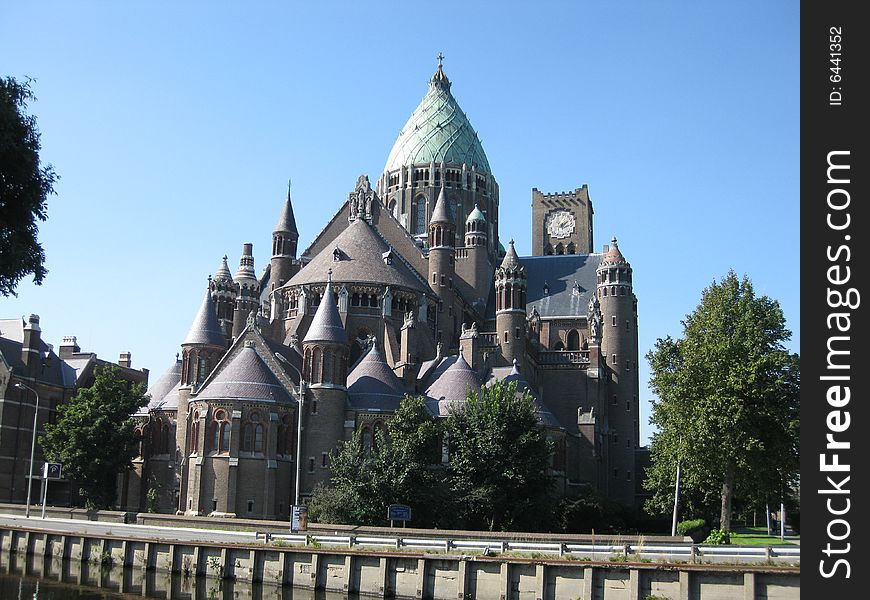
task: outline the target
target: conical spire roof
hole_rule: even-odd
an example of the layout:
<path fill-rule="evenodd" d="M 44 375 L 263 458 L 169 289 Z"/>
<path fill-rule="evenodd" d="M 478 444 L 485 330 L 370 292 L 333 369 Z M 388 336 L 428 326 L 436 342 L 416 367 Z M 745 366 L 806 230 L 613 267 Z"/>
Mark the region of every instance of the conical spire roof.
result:
<path fill-rule="evenodd" d="M 455 407 L 461 407 L 466 400 L 468 392 L 478 392 L 481 384 L 476 372 L 468 365 L 461 352 L 455 362 L 439 377 L 429 387 L 426 391 L 427 401 L 427 407 L 432 414 L 438 416 L 448 416 Z"/>
<path fill-rule="evenodd" d="M 292 205 L 289 181 L 287 197 L 280 216 L 275 227 L 274 232 L 282 232 L 298 234 L 298 232 Z"/>
<path fill-rule="evenodd" d="M 525 379 L 519 370 L 517 360 L 514 358 L 512 368 L 508 376 L 503 380 L 508 383 L 515 381 L 517 394 L 521 394 L 527 391 L 531 395 L 537 419 L 546 427 L 550 427 L 561 428 L 561 425 L 553 414 L 543 403 Z"/>
<path fill-rule="evenodd" d="M 377 342 L 375 342 L 365 356 L 348 376 L 347 383 L 348 399 L 352 407 L 359 410 L 374 409 L 385 411 L 394 411 L 398 409 L 400 402 L 404 395 L 404 387 L 387 362 Z"/>
<path fill-rule="evenodd" d="M 323 296 L 304 339 L 304 343 L 315 342 L 325 342 L 346 344 L 348 340 L 347 335 L 339 314 L 337 305 L 334 300 L 334 294 L 332 290 L 331 271 L 330 269 L 329 278 Z"/>
<path fill-rule="evenodd" d="M 181 345 L 190 345 L 194 344 L 205 345 L 226 346 L 226 340 L 223 334 L 218 320 L 214 303 L 211 293 L 207 290 L 204 299 L 187 335 Z"/>
<path fill-rule="evenodd" d="M 241 399 L 272 402 L 281 402 L 288 403 L 292 402 L 290 395 L 257 353 L 253 346 L 246 346 L 236 353 L 213 379 L 208 380 L 197 394 L 197 399 Z"/>
<path fill-rule="evenodd" d="M 504 258 L 501 264 L 501 268 L 508 269 L 515 269 L 520 266 L 519 259 L 514 247 L 514 241 L 510 239 L 509 245 Z"/>
<path fill-rule="evenodd" d="M 443 184 L 442 184 L 433 212 L 432 216 L 430 220 L 430 224 L 435 223 L 441 223 L 452 224 L 452 220 L 448 206 L 448 201 L 446 197 L 445 188 Z"/>
<path fill-rule="evenodd" d="M 222 256 L 222 261 L 214 275 L 214 281 L 228 281 L 232 282 L 233 280 L 231 272 L 229 268 L 226 255 Z"/>
<path fill-rule="evenodd" d="M 603 263 L 610 264 L 624 264 L 626 261 L 618 246 L 616 237 L 615 236 L 611 238 L 611 243 L 603 259 Z"/>

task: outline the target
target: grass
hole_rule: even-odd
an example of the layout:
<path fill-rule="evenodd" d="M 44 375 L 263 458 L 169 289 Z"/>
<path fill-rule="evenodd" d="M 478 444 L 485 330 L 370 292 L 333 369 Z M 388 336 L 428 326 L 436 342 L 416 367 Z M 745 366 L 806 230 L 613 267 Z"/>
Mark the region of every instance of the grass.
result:
<path fill-rule="evenodd" d="M 780 540 L 779 533 L 767 535 L 766 527 L 749 527 L 741 529 L 739 533 L 731 532 L 731 544 L 736 545 L 761 546 L 788 545 L 791 543 L 787 540 L 800 540 L 800 535 L 793 535 L 787 536 L 785 540 Z"/>

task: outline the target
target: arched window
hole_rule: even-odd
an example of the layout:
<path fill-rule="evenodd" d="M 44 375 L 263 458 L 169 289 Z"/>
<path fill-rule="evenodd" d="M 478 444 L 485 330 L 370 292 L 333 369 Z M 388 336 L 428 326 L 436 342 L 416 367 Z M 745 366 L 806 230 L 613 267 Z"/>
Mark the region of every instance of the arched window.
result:
<path fill-rule="evenodd" d="M 564 247 L 562 243 L 560 243 L 562 242 L 558 243 L 555 249 L 555 253 L 558 255 L 563 255 L 564 253 Z"/>
<path fill-rule="evenodd" d="M 572 330 L 568 332 L 567 339 L 567 350 L 580 350 L 580 338 L 579 334 L 577 330 Z"/>
<path fill-rule="evenodd" d="M 553 248 L 550 244 L 547 244 L 545 248 L 545 255 L 554 255 Z"/>
<path fill-rule="evenodd" d="M 576 248 L 574 243 L 570 242 L 567 246 L 566 253 L 572 255 L 576 253 Z"/>
<path fill-rule="evenodd" d="M 320 383 L 322 380 L 322 352 L 320 348 L 315 348 L 313 352 L 310 382 L 315 383 Z"/>
<path fill-rule="evenodd" d="M 253 413 L 250 418 L 253 426 L 253 451 L 259 453 L 263 453 L 265 448 L 264 439 L 264 425 L 260 421 L 260 417 L 257 413 Z"/>
<path fill-rule="evenodd" d="M 214 414 L 212 450 L 219 453 L 228 452 L 230 448 L 230 435 L 231 429 L 228 415 L 224 409 L 217 409 Z"/>
<path fill-rule="evenodd" d="M 143 429 L 139 427 L 134 429 L 134 438 L 137 444 L 137 457 L 144 457 L 144 436 Z"/>
<path fill-rule="evenodd" d="M 372 430 L 367 426 L 362 429 L 361 441 L 363 453 L 367 454 L 371 451 L 373 443 Z"/>
<path fill-rule="evenodd" d="M 198 410 L 194 412 L 190 430 L 190 437 L 188 445 L 189 451 L 190 453 L 194 453 L 198 450 L 199 428 L 200 414 Z"/>
<path fill-rule="evenodd" d="M 426 200 L 424 196 L 419 196 L 414 202 L 413 206 L 414 210 L 412 216 L 414 225 L 413 230 L 413 234 L 421 234 L 426 232 Z"/>

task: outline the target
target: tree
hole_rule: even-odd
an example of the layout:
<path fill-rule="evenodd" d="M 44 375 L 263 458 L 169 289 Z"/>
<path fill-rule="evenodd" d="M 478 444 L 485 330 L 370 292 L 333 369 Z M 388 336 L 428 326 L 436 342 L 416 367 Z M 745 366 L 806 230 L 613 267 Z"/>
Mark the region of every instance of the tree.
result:
<path fill-rule="evenodd" d="M 467 528 L 495 530 L 526 529 L 536 528 L 539 524 L 538 516 L 548 513 L 550 505 L 549 492 L 552 482 L 548 473 L 553 446 L 538 423 L 532 397 L 527 393 L 517 393 L 516 382 L 497 381 L 494 385 L 469 393 L 463 407 L 452 412 L 447 423 L 450 450 L 449 481 L 453 497 L 461 501 L 455 512 L 461 525 Z"/>
<path fill-rule="evenodd" d="M 109 508 L 115 501 L 117 474 L 129 468 L 136 448 L 131 415 L 147 403 L 143 383 L 135 384 L 121 377 L 117 366 L 96 367 L 94 384 L 88 388 L 81 388 L 71 401 L 58 407 L 59 418 L 56 423 L 47 425 L 40 443 L 48 460 L 62 463 L 66 475 L 81 486 L 80 493 L 89 508 Z"/>
<path fill-rule="evenodd" d="M 683 322 L 683 338 L 675 340 L 669 337 L 657 340 L 654 350 L 646 354 L 652 369 L 650 384 L 657 397 L 653 402 L 652 422 L 660 430 L 652 436 L 651 451 L 653 463 L 644 486 L 655 493 L 646 508 L 662 513 L 672 510 L 674 479 L 678 458 L 681 463 L 681 500 L 697 514 L 710 509 L 718 499 L 720 529 L 730 530 L 733 498 L 757 501 L 760 496 L 777 499 L 797 479 L 799 456 L 799 357 L 786 351 L 783 343 L 792 337 L 778 303 L 765 296 L 757 297 L 747 276 L 740 280 L 732 270 L 722 281 L 704 289 L 700 305 Z"/>
<path fill-rule="evenodd" d="M 438 525 L 440 492 L 443 488 L 442 470 L 438 468 L 440 457 L 441 425 L 428 412 L 422 397 L 406 397 L 401 403 L 398 411 L 387 423 L 388 431 L 377 430 L 370 445 L 363 443 L 361 432 L 357 431 L 352 439 L 342 444 L 330 454 L 331 484 L 316 489 L 309 507 L 309 513 L 313 521 L 356 524 L 382 525 L 386 523 L 387 508 L 391 503 L 412 505 L 414 524 L 420 526 Z"/>
<path fill-rule="evenodd" d="M 37 221 L 45 221 L 47 217 L 46 197 L 54 192 L 53 186 L 57 177 L 51 165 L 41 166 L 39 156 L 41 145 L 35 117 L 26 113 L 27 101 L 35 99 L 28 82 L 21 84 L 11 77 L 0 79 L 0 292 L 3 296 L 16 295 L 15 290 L 20 280 L 28 274 L 33 274 L 33 282 L 40 285 L 47 271 L 44 266 L 45 253 L 37 238 L 38 230 Z"/>

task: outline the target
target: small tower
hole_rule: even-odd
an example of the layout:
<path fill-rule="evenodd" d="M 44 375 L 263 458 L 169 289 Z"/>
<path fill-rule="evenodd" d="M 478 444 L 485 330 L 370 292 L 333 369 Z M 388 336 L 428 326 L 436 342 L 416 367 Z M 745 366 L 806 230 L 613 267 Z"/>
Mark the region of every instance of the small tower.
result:
<path fill-rule="evenodd" d="M 303 341 L 303 377 L 308 384 L 303 415 L 306 421 L 302 462 L 303 479 L 300 490 L 307 495 L 317 483 L 328 480 L 330 473 L 328 466 L 328 455 L 339 441 L 344 440 L 345 407 L 347 398 L 346 383 L 348 368 L 348 338 L 340 317 L 334 294 L 330 269 L 326 286 L 318 307 Z"/>
<path fill-rule="evenodd" d="M 634 453 L 639 443 L 638 367 L 636 360 L 638 353 L 636 299 L 633 293 L 631 267 L 622 254 L 614 237 L 609 246 L 605 246 L 602 261 L 597 269 L 597 295 L 600 306 L 601 362 L 606 365 L 609 377 L 608 402 L 609 409 L 607 421 L 612 435 L 628 441 L 614 446 L 610 454 L 609 472 L 611 476 L 610 488 L 612 496 L 627 505 L 634 501 L 635 479 L 639 474 L 634 473 Z"/>
<path fill-rule="evenodd" d="M 499 342 L 505 364 L 510 365 L 515 359 L 522 369 L 525 357 L 526 331 L 527 277 L 524 267 L 520 263 L 514 247 L 514 243 L 512 239 L 500 267 L 496 268 L 495 280 L 496 302 L 496 329 L 499 336 Z"/>
<path fill-rule="evenodd" d="M 454 312 L 454 294 L 453 287 L 455 272 L 455 225 L 450 215 L 443 183 L 429 224 L 428 244 L 429 276 L 430 286 L 439 298 L 439 311 L 437 319 L 439 338 L 448 349 L 456 346 L 456 316 Z"/>
<path fill-rule="evenodd" d="M 270 281 L 270 293 L 290 279 L 298 268 L 294 264 L 296 257 L 298 239 L 299 235 L 297 229 L 291 199 L 289 181 L 286 200 L 272 236 L 272 251 Z"/>
<path fill-rule="evenodd" d="M 260 285 L 254 270 L 254 262 L 251 243 L 244 243 L 243 248 L 243 253 L 240 259 L 239 267 L 234 278 L 236 294 L 232 334 L 234 338 L 238 337 L 245 328 L 249 314 L 253 311 L 258 311 L 260 304 Z"/>
<path fill-rule="evenodd" d="M 193 388 L 202 383 L 223 355 L 227 347 L 224 333 L 218 318 L 211 290 L 208 289 L 189 331 L 182 344 L 181 386 Z"/>
<path fill-rule="evenodd" d="M 464 242 L 468 256 L 469 268 L 467 272 L 468 281 L 475 290 L 479 290 L 483 295 L 488 290 L 492 275 L 492 269 L 487 248 L 487 224 L 486 217 L 476 204 L 465 223 L 465 235 Z"/>
<path fill-rule="evenodd" d="M 236 291 L 233 279 L 227 263 L 227 256 L 224 255 L 221 263 L 214 276 L 209 283 L 209 286 L 215 306 L 217 317 L 228 343 L 232 338 L 233 320 L 236 295 Z"/>

